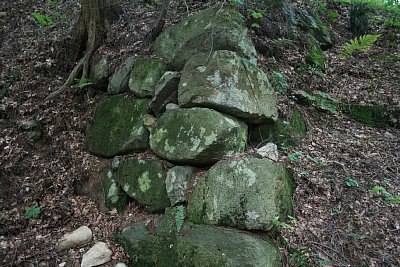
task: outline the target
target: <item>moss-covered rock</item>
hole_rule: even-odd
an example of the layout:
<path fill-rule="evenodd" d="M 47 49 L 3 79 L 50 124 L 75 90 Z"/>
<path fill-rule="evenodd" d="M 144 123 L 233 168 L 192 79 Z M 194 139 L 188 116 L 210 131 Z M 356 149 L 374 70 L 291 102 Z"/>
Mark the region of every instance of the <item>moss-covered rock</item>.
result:
<path fill-rule="evenodd" d="M 306 58 L 306 63 L 317 68 L 322 71 L 325 71 L 325 56 L 322 50 L 318 44 L 311 35 L 310 37 L 309 35 L 307 42 L 307 46 L 308 52 Z"/>
<path fill-rule="evenodd" d="M 108 85 L 107 92 L 110 94 L 118 94 L 129 90 L 128 84 L 130 75 L 130 73 L 135 62 L 135 58 L 134 57 L 130 57 L 125 60 L 121 66 L 119 66 L 111 77 Z"/>
<path fill-rule="evenodd" d="M 188 59 L 192 56 L 199 53 L 209 53 L 209 51 L 222 50 L 236 51 L 248 58 L 256 58 L 256 52 L 251 40 L 247 33 L 247 29 L 244 24 L 242 17 L 236 9 L 222 8 L 218 5 L 204 10 L 195 15 L 188 18 L 171 28 L 163 32 L 156 40 L 154 45 L 155 53 L 163 57 L 177 70 L 181 70 Z"/>
<path fill-rule="evenodd" d="M 117 95 L 105 99 L 96 106 L 93 116 L 93 121 L 89 126 L 86 133 L 86 138 L 88 146 L 90 152 L 99 156 L 110 157 L 136 151 L 144 151 L 148 146 L 148 138 L 149 134 L 143 123 L 142 118 L 147 112 L 148 100 L 140 100 L 121 95 Z"/>
<path fill-rule="evenodd" d="M 159 60 L 155 59 L 141 59 L 136 61 L 134 65 L 130 74 L 129 83 L 129 88 L 133 93 L 139 97 L 150 97 L 154 95 L 155 88 L 158 82 L 162 76 L 167 70 L 167 66 Z"/>
<path fill-rule="evenodd" d="M 306 135 L 307 131 L 305 122 L 301 114 L 297 109 L 293 109 L 292 112 L 291 118 L 288 122 L 281 119 L 279 119 L 276 121 L 271 121 L 258 125 L 252 125 L 250 132 L 250 141 L 251 145 L 258 147 L 263 145 L 269 142 L 273 142 L 280 148 L 284 148 L 288 146 L 297 146 Z"/>
<path fill-rule="evenodd" d="M 279 251 L 275 246 L 268 242 L 243 233 L 235 232 L 203 225 L 195 225 L 185 226 L 183 230 L 184 234 L 180 235 L 176 235 L 174 231 L 169 231 L 164 227 L 162 222 L 155 223 L 149 231 L 149 223 L 143 222 L 139 222 L 125 229 L 117 234 L 117 239 L 127 253 L 133 260 L 133 266 L 190 267 L 188 266 L 198 267 L 208 266 L 211 267 L 240 267 L 244 266 L 265 267 L 272 267 L 281 266 L 281 256 Z"/>
<path fill-rule="evenodd" d="M 173 162 L 195 165 L 205 165 L 215 162 L 224 157 L 244 150 L 247 140 L 247 125 L 237 119 L 210 109 L 202 108 L 193 108 L 191 109 L 176 109 L 168 111 L 158 119 L 156 126 L 152 129 L 150 137 L 150 146 L 153 152 L 159 156 Z"/>
<path fill-rule="evenodd" d="M 124 191 L 131 197 L 135 199 L 138 203 L 146 209 L 151 212 L 161 211 L 171 205 L 166 190 L 165 182 L 166 174 L 166 170 L 164 167 L 163 163 L 157 160 L 146 160 L 129 157 L 124 159 L 118 159 L 117 168 L 115 178 Z"/>
<path fill-rule="evenodd" d="M 346 114 L 351 118 L 361 123 L 371 126 L 375 127 L 384 128 L 388 127 L 390 121 L 387 109 L 385 107 L 377 105 L 373 106 L 362 105 L 358 104 L 343 104 L 343 109 Z"/>
<path fill-rule="evenodd" d="M 271 119 L 276 119 L 277 115 L 277 97 L 265 74 L 252 62 L 243 59 L 235 52 L 224 50 L 214 52 L 210 58 L 204 54 L 199 54 L 190 58 L 185 65 L 178 88 L 178 99 L 180 106 L 187 107 L 192 107 L 197 106 L 211 108 L 234 116 L 242 119 L 247 122 L 258 123 Z"/>
<path fill-rule="evenodd" d="M 188 207 L 189 221 L 196 223 L 214 225 L 221 225 L 244 229 L 259 230 L 270 230 L 273 226 L 272 221 L 277 217 L 283 220 L 292 213 L 291 194 L 292 196 L 291 179 L 291 175 L 284 167 L 269 160 L 248 157 L 244 158 L 219 162 L 203 175 L 198 183 L 195 187 L 190 199 Z"/>
<path fill-rule="evenodd" d="M 116 208 L 118 212 L 120 212 L 124 210 L 127 205 L 129 201 L 129 199 L 127 195 L 118 184 L 116 180 L 112 171 L 113 170 L 108 170 L 102 174 L 102 184 L 104 195 L 105 207 L 109 210 Z"/>

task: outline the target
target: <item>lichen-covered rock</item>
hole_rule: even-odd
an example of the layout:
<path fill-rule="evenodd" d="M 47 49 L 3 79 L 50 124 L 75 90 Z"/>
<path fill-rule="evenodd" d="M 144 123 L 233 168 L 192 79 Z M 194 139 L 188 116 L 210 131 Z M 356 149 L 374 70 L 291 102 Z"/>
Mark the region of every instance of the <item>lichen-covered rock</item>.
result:
<path fill-rule="evenodd" d="M 195 223 L 214 225 L 220 225 L 252 230 L 270 230 L 273 226 L 272 221 L 277 217 L 283 220 L 292 212 L 291 196 L 292 192 L 291 185 L 291 178 L 289 173 L 284 167 L 269 160 L 249 157 L 245 158 L 219 162 L 201 177 L 190 198 L 188 208 L 189 220 Z"/>
<path fill-rule="evenodd" d="M 149 106 L 156 116 L 160 116 L 165 110 L 167 104 L 172 103 L 178 103 L 178 86 L 180 79 L 180 72 L 173 72 L 167 71 L 161 78 L 155 88 L 155 91 L 153 99 L 150 102 Z"/>
<path fill-rule="evenodd" d="M 190 58 L 186 64 L 183 70 L 178 90 L 178 100 L 181 107 L 191 107 L 198 106 L 211 108 L 234 116 L 253 123 L 260 123 L 269 119 L 276 119 L 277 115 L 277 100 L 276 95 L 268 80 L 267 76 L 250 61 L 244 61 L 237 53 L 225 50 L 215 51 L 208 61 L 206 54 L 199 54 Z"/>
<path fill-rule="evenodd" d="M 202 108 L 193 108 L 191 109 L 176 109 L 168 111 L 158 119 L 156 126 L 152 129 L 150 137 L 150 146 L 153 152 L 159 156 L 173 162 L 195 165 L 204 165 L 215 162 L 224 157 L 244 150 L 247 138 L 247 124 L 229 116 L 210 109 Z"/>
<path fill-rule="evenodd" d="M 333 46 L 334 42 L 329 27 L 325 25 L 317 15 L 302 7 L 298 7 L 291 3 L 286 3 L 283 7 L 283 12 L 286 16 L 290 24 L 294 26 L 299 28 L 304 31 L 311 34 L 318 42 L 321 48 L 325 50 Z"/>
<path fill-rule="evenodd" d="M 135 62 L 135 58 L 133 57 L 128 57 L 124 62 L 115 72 L 111 77 L 108 85 L 107 92 L 110 94 L 118 94 L 126 91 L 129 89 L 128 85 L 130 73 Z"/>
<path fill-rule="evenodd" d="M 148 138 L 149 134 L 143 123 L 142 118 L 147 112 L 148 101 L 143 99 L 133 99 L 129 97 L 121 95 L 117 95 L 105 99 L 96 106 L 93 116 L 93 121 L 89 126 L 86 133 L 86 138 L 88 146 L 90 152 L 99 156 L 110 157 L 136 151 L 144 151 L 148 146 Z"/>
<path fill-rule="evenodd" d="M 209 266 L 212 267 L 240 267 L 244 266 L 265 267 L 274 267 L 281 266 L 281 255 L 279 251 L 273 244 L 246 234 L 203 225 L 196 225 L 184 226 L 184 235 L 176 235 L 174 231 L 169 231 L 162 226 L 163 222 L 155 223 L 155 227 L 150 230 L 146 222 L 139 222 L 128 227 L 123 230 L 117 235 L 117 239 L 127 253 L 133 260 L 133 266 L 157 266 L 180 267 L 192 266 L 197 267 Z"/>
<path fill-rule="evenodd" d="M 166 174 L 166 170 L 163 165 L 163 163 L 157 160 L 147 160 L 128 157 L 125 159 L 119 159 L 117 170 L 115 172 L 118 183 L 127 194 L 138 202 L 142 206 L 146 209 L 151 212 L 163 211 L 165 208 L 170 206 L 170 202 L 166 190 L 165 182 Z"/>
<path fill-rule="evenodd" d="M 306 135 L 307 131 L 305 122 L 301 114 L 297 109 L 293 109 L 292 112 L 291 118 L 288 122 L 281 119 L 279 119 L 276 121 L 270 121 L 259 125 L 255 125 L 251 127 L 250 136 L 249 136 L 251 145 L 256 147 L 261 146 L 269 142 L 273 142 L 280 148 L 284 148 L 290 146 L 297 146 Z"/>
<path fill-rule="evenodd" d="M 167 66 L 159 60 L 155 59 L 141 59 L 136 61 L 134 65 L 130 74 L 129 83 L 129 88 L 133 93 L 139 97 L 150 97 L 154 95 L 155 88 L 160 79 L 167 70 Z"/>
<path fill-rule="evenodd" d="M 250 59 L 255 59 L 256 55 L 256 51 L 248 34 L 242 18 L 235 9 L 225 8 L 219 6 L 215 6 L 199 12 L 199 13 L 186 19 L 175 26 L 163 32 L 156 40 L 154 45 L 155 53 L 163 57 L 177 70 L 181 70 L 188 59 L 193 55 L 200 53 L 206 53 L 217 50 L 229 50 L 238 52 Z"/>
<path fill-rule="evenodd" d="M 124 210 L 127 205 L 129 201 L 127 194 L 124 192 L 115 179 L 114 172 L 113 174 L 112 170 L 107 170 L 109 171 L 104 172 L 102 176 L 102 187 L 103 187 L 105 207 L 109 210 L 116 208 L 118 212 L 120 212 Z"/>
<path fill-rule="evenodd" d="M 175 166 L 169 170 L 167 175 L 166 182 L 166 187 L 169 198 L 172 205 L 182 202 L 186 201 L 186 191 L 188 188 L 190 179 L 197 169 L 197 168 L 190 166 Z"/>
<path fill-rule="evenodd" d="M 106 55 L 104 56 L 103 56 L 99 59 L 98 60 L 91 69 L 89 77 L 90 77 L 90 81 L 94 83 L 93 87 L 99 90 L 107 90 L 108 82 L 109 74 L 110 76 L 109 69 L 109 63 L 108 56 Z"/>

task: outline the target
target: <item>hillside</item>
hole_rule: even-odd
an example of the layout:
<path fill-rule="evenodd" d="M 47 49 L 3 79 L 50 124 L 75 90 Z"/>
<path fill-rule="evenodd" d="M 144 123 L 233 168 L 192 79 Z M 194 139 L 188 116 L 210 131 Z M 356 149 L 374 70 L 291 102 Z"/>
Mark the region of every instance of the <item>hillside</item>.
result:
<path fill-rule="evenodd" d="M 344 59 L 339 56 L 345 44 L 354 38 L 348 28 L 349 4 L 329 3 L 321 13 L 330 14 L 321 20 L 332 29 L 334 45 L 323 52 L 325 57 L 325 71 L 307 67 L 305 43 L 286 43 L 274 51 L 260 49 L 270 45 L 268 38 L 279 33 L 269 31 L 271 25 L 279 25 L 281 19 L 265 12 L 262 19 L 255 21 L 250 12 L 246 14 L 249 30 L 258 51 L 258 67 L 266 73 L 276 90 L 282 92 L 278 96 L 279 118 L 290 120 L 293 106 L 300 111 L 306 122 L 307 134 L 297 146 L 286 146 L 279 151 L 279 162 L 292 171 L 295 187 L 293 198 L 295 218 L 286 222 L 276 222 L 275 233 L 261 234 L 277 245 L 284 256 L 284 266 L 400 266 L 400 132 L 399 128 L 400 82 L 400 27 L 385 23 L 386 13 L 378 10 L 371 13 L 368 34 L 381 34 L 376 42 L 367 50 Z M 95 241 L 105 241 L 113 251 L 112 260 L 104 266 L 114 266 L 118 262 L 129 263 L 129 258 L 115 239 L 116 232 L 131 224 L 142 220 L 160 218 L 161 214 L 150 214 L 133 201 L 121 214 L 113 210 L 105 212 L 98 207 L 99 191 L 95 190 L 102 171 L 110 167 L 111 161 L 89 153 L 85 139 L 86 127 L 91 123 L 94 106 L 107 96 L 106 92 L 76 86 L 60 97 L 46 101 L 46 96 L 61 86 L 76 62 L 68 57 L 65 48 L 70 41 L 68 36 L 79 16 L 78 1 L 60 1 L 58 6 L 49 1 L 17 1 L 1 1 L 0 6 L 0 245 L 0 266 L 62 266 L 65 261 L 70 266 L 78 266 L 82 256 L 93 244 L 58 253 L 54 249 L 56 242 L 65 234 L 85 225 L 92 229 Z M 111 70 L 115 70 L 128 57 L 153 57 L 153 47 L 144 44 L 144 37 L 156 23 L 159 7 L 133 1 L 121 0 L 122 15 L 110 28 L 105 44 L 97 51 L 101 55 L 110 55 Z M 369 126 L 350 118 L 345 108 L 353 104 L 385 107 L 390 119 L 379 127 Z M 207 1 L 172 1 L 165 27 L 169 28 L 185 18 L 210 5 Z M 301 90 L 315 96 L 324 91 L 323 98 L 342 102 L 335 109 L 302 94 Z M 51 16 L 52 22 L 42 26 L 32 17 L 32 12 Z M 39 218 L 29 218 L 25 209 L 36 207 L 40 207 Z M 146 159 L 156 158 L 149 150 L 136 155 Z M 249 143 L 247 153 L 253 152 L 256 145 Z M 310 6 L 313 11 L 320 7 Z M 258 26 L 250 27 L 256 21 Z"/>

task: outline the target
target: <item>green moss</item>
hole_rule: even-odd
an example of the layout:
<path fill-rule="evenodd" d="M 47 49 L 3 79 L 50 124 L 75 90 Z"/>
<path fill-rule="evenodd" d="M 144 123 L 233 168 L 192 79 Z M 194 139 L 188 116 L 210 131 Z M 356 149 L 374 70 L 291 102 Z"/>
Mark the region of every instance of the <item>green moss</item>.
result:
<path fill-rule="evenodd" d="M 134 99 L 121 95 L 117 95 L 105 99 L 96 106 L 93 116 L 93 122 L 88 128 L 86 132 L 86 137 L 89 149 L 93 153 L 99 156 L 110 157 L 131 152 L 136 152 L 145 150 L 148 146 L 148 133 L 144 126 L 141 118 L 147 113 L 148 100 L 142 100 Z"/>
<path fill-rule="evenodd" d="M 306 58 L 306 61 L 309 65 L 314 66 L 321 70 L 321 71 L 325 71 L 325 57 L 323 52 L 319 45 L 312 45 L 308 50 L 308 54 Z"/>
<path fill-rule="evenodd" d="M 361 123 L 371 126 L 380 128 L 384 128 L 388 127 L 389 123 L 389 119 L 387 109 L 382 106 L 369 106 L 354 104 L 343 105 L 344 112 L 351 118 Z"/>
<path fill-rule="evenodd" d="M 301 114 L 297 109 L 292 109 L 292 116 L 289 122 L 279 119 L 276 121 L 270 121 L 266 123 L 258 125 L 253 126 L 250 133 L 250 141 L 253 146 L 260 146 L 264 145 L 269 142 L 273 142 L 280 148 L 284 148 L 288 146 L 294 146 L 298 145 L 305 136 L 307 131 L 305 122 Z"/>

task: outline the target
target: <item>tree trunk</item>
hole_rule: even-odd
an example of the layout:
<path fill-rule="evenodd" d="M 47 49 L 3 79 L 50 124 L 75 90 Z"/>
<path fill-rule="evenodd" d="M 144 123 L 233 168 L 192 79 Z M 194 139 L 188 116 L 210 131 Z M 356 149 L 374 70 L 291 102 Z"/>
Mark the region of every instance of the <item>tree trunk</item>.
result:
<path fill-rule="evenodd" d="M 105 39 L 105 24 L 106 20 L 111 21 L 116 19 L 121 12 L 121 10 L 118 4 L 118 0 L 82 0 L 80 17 L 79 18 L 73 39 L 73 45 L 77 54 L 74 55 L 83 55 L 75 67 L 62 87 L 48 95 L 46 99 L 50 99 L 67 91 L 69 87 L 77 76 L 81 73 L 81 80 L 88 79 L 90 59 L 93 53 L 95 52 Z"/>

